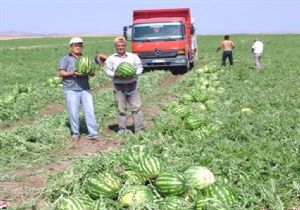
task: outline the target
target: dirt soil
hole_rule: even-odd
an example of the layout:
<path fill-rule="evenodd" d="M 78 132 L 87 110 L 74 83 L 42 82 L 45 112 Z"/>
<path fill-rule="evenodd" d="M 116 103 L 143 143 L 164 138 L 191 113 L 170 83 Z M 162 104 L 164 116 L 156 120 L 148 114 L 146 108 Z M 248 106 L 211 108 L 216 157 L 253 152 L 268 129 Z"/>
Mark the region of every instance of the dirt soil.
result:
<path fill-rule="evenodd" d="M 73 143 L 70 139 L 70 144 L 64 148 L 58 151 L 56 151 L 56 155 L 60 157 L 67 157 L 62 160 L 49 164 L 39 165 L 31 168 L 19 169 L 13 172 L 12 177 L 16 177 L 14 181 L 1 182 L 0 189 L 1 200 L 7 202 L 9 206 L 17 206 L 27 201 L 34 199 L 38 200 L 41 204 L 42 201 L 41 194 L 48 177 L 61 171 L 67 168 L 72 165 L 74 159 L 80 157 L 89 156 L 96 153 L 100 153 L 105 150 L 117 148 L 120 146 L 120 142 L 116 140 L 107 141 L 103 139 L 99 141 L 91 141 L 86 139 L 82 139 Z"/>
<path fill-rule="evenodd" d="M 31 168 L 24 168 L 16 170 L 9 176 L 14 178 L 13 181 L 0 182 L 0 201 L 4 201 L 7 202 L 8 206 L 17 206 L 22 204 L 27 201 L 31 201 L 35 200 L 38 204 L 31 209 L 44 209 L 38 206 L 43 205 L 43 200 L 41 195 L 48 177 L 66 169 L 73 164 L 73 159 L 80 157 L 87 157 L 93 154 L 102 152 L 109 149 L 118 149 L 121 145 L 119 140 L 109 140 L 102 139 L 99 141 L 90 141 L 86 139 L 82 139 L 73 143 L 70 139 L 70 144 L 53 153 L 58 157 L 59 161 L 49 164 L 37 165 Z M 50 116 L 65 109 L 64 105 L 60 104 L 50 104 L 37 116 L 31 119 L 22 120 L 16 123 L 11 127 L 4 125 L 0 125 L 0 130 L 8 130 L 19 125 L 29 124 L 30 125 L 34 123 L 36 119 L 42 116 Z M 153 118 L 158 115 L 160 111 L 159 107 L 149 105 L 144 107 L 145 109 L 145 125 L 150 126 Z M 160 85 L 160 87 L 166 87 L 171 84 L 176 82 L 182 77 L 179 75 L 174 75 L 164 79 L 164 80 Z M 167 103 L 173 100 L 173 96 L 165 96 L 160 103 Z M 111 125 L 109 129 L 105 130 L 109 133 L 113 132 L 116 125 Z M 127 123 L 130 127 L 133 122 L 132 118 L 128 117 Z M 113 86 L 106 84 L 103 88 L 110 88 Z M 95 90 L 100 92 L 100 87 L 99 90 Z"/>

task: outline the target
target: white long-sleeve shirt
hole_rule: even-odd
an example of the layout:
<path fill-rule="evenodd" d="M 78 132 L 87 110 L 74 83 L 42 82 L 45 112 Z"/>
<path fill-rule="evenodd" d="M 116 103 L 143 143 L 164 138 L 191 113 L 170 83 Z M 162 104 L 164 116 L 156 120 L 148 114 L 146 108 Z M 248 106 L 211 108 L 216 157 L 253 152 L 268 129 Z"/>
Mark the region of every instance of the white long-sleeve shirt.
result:
<path fill-rule="evenodd" d="M 106 61 L 105 72 L 108 76 L 113 78 L 113 82 L 119 84 L 131 83 L 137 80 L 137 76 L 127 79 L 123 79 L 115 77 L 115 72 L 118 66 L 121 62 L 127 62 L 133 65 L 136 69 L 136 75 L 141 74 L 143 70 L 142 63 L 139 57 L 135 54 L 128 52 L 127 52 L 123 55 L 125 56 L 121 56 L 117 53 L 114 54 L 108 57 Z"/>
<path fill-rule="evenodd" d="M 263 43 L 260 41 L 255 41 L 255 42 L 252 47 L 253 51 L 253 53 L 257 54 L 258 53 L 262 53 L 263 51 Z"/>

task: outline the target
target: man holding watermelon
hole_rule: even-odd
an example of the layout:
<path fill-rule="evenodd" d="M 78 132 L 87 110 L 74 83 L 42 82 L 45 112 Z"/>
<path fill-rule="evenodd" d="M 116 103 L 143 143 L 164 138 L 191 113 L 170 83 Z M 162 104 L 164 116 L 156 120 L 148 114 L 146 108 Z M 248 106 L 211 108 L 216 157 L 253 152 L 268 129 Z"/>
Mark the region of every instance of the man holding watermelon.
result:
<path fill-rule="evenodd" d="M 137 75 L 142 73 L 143 69 L 141 61 L 139 57 L 135 54 L 126 51 L 126 39 L 123 37 L 116 37 L 114 40 L 114 44 L 116 51 L 113 55 L 109 56 L 106 61 L 105 71 L 108 76 L 112 78 L 114 85 L 114 95 L 116 104 L 118 111 L 118 132 L 121 133 L 126 130 L 126 108 L 128 103 L 131 109 L 133 115 L 134 121 L 134 131 L 137 132 L 143 128 L 144 128 L 143 117 L 141 110 L 141 104 L 138 87 L 137 80 Z"/>
<path fill-rule="evenodd" d="M 59 76 L 63 78 L 63 83 L 64 95 L 69 115 L 69 120 L 71 128 L 72 140 L 80 140 L 79 126 L 80 128 L 79 118 L 80 104 L 82 106 L 84 113 L 88 131 L 88 140 L 99 140 L 98 133 L 98 129 L 94 112 L 93 100 L 92 95 L 90 89 L 89 80 L 89 76 L 94 76 L 96 71 L 87 71 L 91 73 L 87 74 L 79 73 L 76 68 L 76 65 L 78 68 L 78 61 L 82 57 L 83 40 L 77 37 L 71 39 L 69 43 L 70 52 L 62 57 L 59 62 Z M 91 66 L 88 61 L 88 66 Z"/>

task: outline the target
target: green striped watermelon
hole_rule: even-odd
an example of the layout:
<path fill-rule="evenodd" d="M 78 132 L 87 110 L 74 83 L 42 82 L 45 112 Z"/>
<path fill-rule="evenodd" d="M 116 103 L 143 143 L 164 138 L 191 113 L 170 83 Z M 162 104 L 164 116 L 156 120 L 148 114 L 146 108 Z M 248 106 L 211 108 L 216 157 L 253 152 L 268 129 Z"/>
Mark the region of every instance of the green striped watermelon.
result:
<path fill-rule="evenodd" d="M 139 173 L 135 171 L 129 170 L 130 171 L 126 171 L 124 172 L 126 181 L 127 183 L 129 182 L 131 184 L 142 184 L 146 181 L 144 179 Z"/>
<path fill-rule="evenodd" d="M 193 208 L 193 204 L 191 203 L 189 203 L 182 198 L 181 197 L 173 196 L 166 196 L 159 204 L 159 209 L 162 210 L 192 210 Z"/>
<path fill-rule="evenodd" d="M 116 72 L 120 77 L 125 78 L 132 78 L 136 73 L 136 68 L 131 64 L 127 62 L 121 62 L 116 69 Z"/>
<path fill-rule="evenodd" d="M 75 195 L 75 197 L 79 199 L 81 201 L 82 201 L 85 206 L 89 206 L 92 205 L 93 201 L 93 200 L 89 195 L 83 194 L 78 194 L 80 195 Z"/>
<path fill-rule="evenodd" d="M 56 209 L 59 210 L 86 210 L 88 208 L 78 197 L 74 196 L 68 196 L 70 197 L 63 198 L 58 208 Z"/>
<path fill-rule="evenodd" d="M 186 181 L 183 175 L 180 174 L 176 172 L 162 172 L 157 178 L 155 181 L 154 185 L 158 192 L 163 195 L 179 195 L 185 192 L 186 188 Z"/>
<path fill-rule="evenodd" d="M 130 207 L 133 209 L 141 208 L 145 206 L 145 205 L 149 203 L 154 199 L 154 195 L 151 190 L 146 186 L 140 185 L 136 185 L 134 186 L 130 186 L 124 190 L 121 194 L 119 201 L 122 206 L 126 207 Z"/>
<path fill-rule="evenodd" d="M 186 104 L 190 102 L 194 101 L 194 97 L 190 94 L 185 94 L 182 96 L 181 97 L 179 100 L 181 103 Z"/>
<path fill-rule="evenodd" d="M 97 68 L 96 63 L 91 59 L 85 56 L 80 56 L 77 60 L 75 64 L 75 68 L 76 72 L 84 74 L 89 74 L 89 73 Z"/>
<path fill-rule="evenodd" d="M 121 187 L 121 183 L 120 179 L 116 176 L 112 174 L 105 172 L 106 173 L 101 173 L 88 179 L 85 184 L 85 188 L 87 193 L 93 198 L 96 199 L 102 196 L 103 197 L 107 197 L 111 198 L 115 197 L 117 193 L 120 189 Z"/>
<path fill-rule="evenodd" d="M 206 115 L 202 115 L 198 114 L 200 115 L 192 115 L 188 116 L 184 119 L 185 125 L 187 129 L 192 130 L 199 128 L 208 124 L 209 120 Z"/>
<path fill-rule="evenodd" d="M 201 166 L 190 166 L 184 173 L 184 175 L 187 181 L 187 184 L 190 189 L 201 189 L 210 185 L 214 183 L 215 180 L 214 175 L 210 170 L 205 167 Z"/>
<path fill-rule="evenodd" d="M 176 106 L 173 110 L 173 111 L 176 116 L 180 116 L 181 118 L 185 118 L 191 114 L 191 110 L 190 107 L 183 105 L 180 105 Z"/>
<path fill-rule="evenodd" d="M 151 152 L 149 148 L 143 145 L 135 145 L 127 149 L 122 152 L 122 159 L 124 166 L 129 168 L 130 169 L 134 169 L 138 166 L 137 165 L 144 157 L 149 156 L 150 156 Z"/>
<path fill-rule="evenodd" d="M 215 182 L 214 184 L 207 186 L 209 187 L 204 188 L 201 190 L 202 196 L 203 197 L 198 200 L 198 203 L 205 203 L 204 200 L 209 201 L 209 205 L 221 207 L 224 209 L 230 209 L 230 207 L 234 204 L 236 197 L 234 192 L 230 187 L 229 185 L 223 182 Z M 206 204 L 204 205 L 208 205 L 206 201 Z"/>
<path fill-rule="evenodd" d="M 142 158 L 140 162 L 138 162 L 138 171 L 147 179 L 152 180 L 158 177 L 163 168 L 161 160 L 156 157 L 151 156 L 147 156 L 143 158 Z"/>
<path fill-rule="evenodd" d="M 202 198 L 195 201 L 195 210 L 231 210 L 226 208 L 227 207 L 222 207 L 222 205 L 219 201 L 212 198 Z"/>
<path fill-rule="evenodd" d="M 208 99 L 208 95 L 204 93 L 200 92 L 201 93 L 198 93 L 194 95 L 194 99 L 196 102 L 200 102 L 203 103 Z"/>
<path fill-rule="evenodd" d="M 90 207 L 89 210 L 117 210 L 122 208 L 117 204 L 119 203 L 115 201 L 108 198 L 102 198 L 101 196 L 101 198 L 95 201 L 94 202 Z"/>

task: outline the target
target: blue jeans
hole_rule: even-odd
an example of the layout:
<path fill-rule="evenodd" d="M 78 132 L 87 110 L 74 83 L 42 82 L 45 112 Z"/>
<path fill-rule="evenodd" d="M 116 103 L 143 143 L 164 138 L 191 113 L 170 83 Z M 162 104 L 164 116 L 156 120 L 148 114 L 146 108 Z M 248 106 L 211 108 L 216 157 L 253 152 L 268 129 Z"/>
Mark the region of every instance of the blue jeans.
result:
<path fill-rule="evenodd" d="M 66 90 L 65 89 L 64 94 L 67 106 L 67 110 L 69 115 L 69 120 L 71 127 L 71 134 L 74 136 L 78 136 L 80 135 L 79 131 L 80 127 L 79 118 L 80 105 L 82 105 L 87 126 L 88 131 L 89 133 L 87 138 L 92 139 L 98 136 L 98 129 L 94 112 L 93 100 L 92 96 L 91 91 L 87 90 L 80 91 Z"/>

